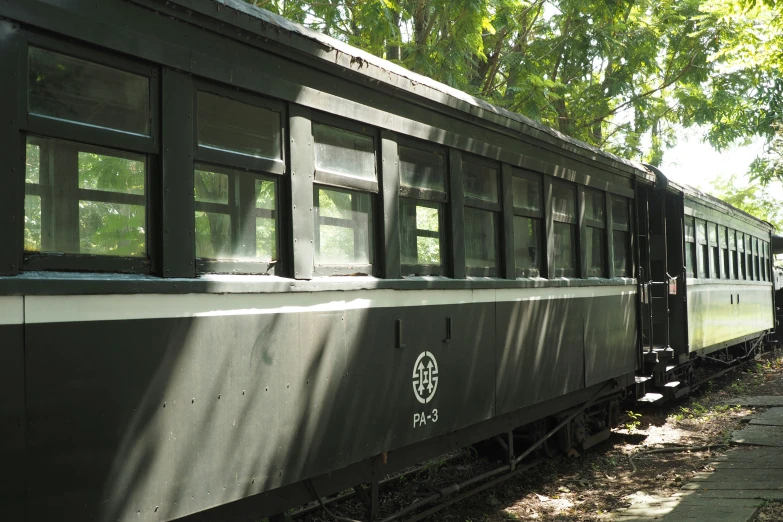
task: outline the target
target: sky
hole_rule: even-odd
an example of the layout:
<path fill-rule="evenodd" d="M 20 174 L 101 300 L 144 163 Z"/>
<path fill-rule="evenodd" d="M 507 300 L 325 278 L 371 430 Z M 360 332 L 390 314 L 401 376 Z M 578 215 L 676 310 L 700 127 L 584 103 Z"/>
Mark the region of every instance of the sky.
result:
<path fill-rule="evenodd" d="M 713 180 L 719 177 L 737 174 L 738 180 L 745 184 L 749 182 L 747 175 L 749 165 L 763 151 L 764 141 L 759 139 L 755 140 L 749 145 L 735 147 L 729 150 L 721 152 L 716 151 L 707 143 L 702 142 L 701 136 L 705 133 L 697 128 L 681 131 L 682 139 L 675 147 L 666 151 L 660 170 L 673 181 L 690 185 L 710 193 Z M 783 185 L 776 183 L 770 186 L 770 193 L 777 196 L 783 201 Z"/>

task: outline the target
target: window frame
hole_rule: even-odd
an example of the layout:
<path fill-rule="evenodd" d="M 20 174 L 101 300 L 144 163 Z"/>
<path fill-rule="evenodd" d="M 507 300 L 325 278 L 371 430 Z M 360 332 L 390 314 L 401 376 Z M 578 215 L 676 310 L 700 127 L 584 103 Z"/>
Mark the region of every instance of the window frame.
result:
<path fill-rule="evenodd" d="M 582 277 L 586 279 L 604 279 L 608 277 L 608 261 L 607 256 L 608 246 L 607 244 L 609 240 L 608 235 L 609 226 L 607 221 L 611 211 L 607 211 L 607 205 L 609 201 L 607 192 L 594 188 L 579 186 L 578 190 L 579 194 L 577 198 L 579 205 L 577 208 L 577 216 L 581 216 L 583 234 L 581 247 L 579 251 L 582 266 L 581 269 Z M 587 254 L 588 242 L 588 228 L 599 229 L 603 235 L 603 265 L 601 268 L 601 275 L 590 275 L 590 261 Z M 586 215 L 587 205 L 587 198 L 592 194 L 596 194 L 601 196 L 603 200 L 603 221 L 590 218 Z"/>
<path fill-rule="evenodd" d="M 581 265 L 580 202 L 580 185 L 576 183 L 549 176 L 545 178 L 545 192 L 548 196 L 548 220 L 551 224 L 551 229 L 549 234 L 547 234 L 548 251 L 548 273 L 550 279 L 566 278 L 567 279 L 579 279 L 581 276 Z M 556 271 L 561 269 L 556 268 L 554 264 L 555 256 L 555 247 L 554 243 L 555 231 L 555 223 L 562 223 L 571 226 L 573 246 L 574 264 L 574 275 L 556 275 Z M 555 188 L 558 184 L 573 190 L 575 216 L 567 221 L 555 217 L 554 206 L 552 202 Z"/>
<path fill-rule="evenodd" d="M 314 224 L 313 252 L 314 274 L 320 276 L 352 275 L 363 274 L 370 276 L 375 275 L 374 271 L 378 264 L 377 239 L 375 235 L 375 215 L 377 211 L 377 203 L 372 193 L 358 190 L 322 184 L 313 183 L 312 188 L 314 216 L 315 220 L 315 209 L 318 205 L 318 191 L 322 189 L 351 194 L 365 194 L 369 196 L 370 206 L 368 216 L 368 250 L 369 264 L 358 263 L 338 264 L 318 264 L 316 260 L 320 240 L 319 227 Z M 318 212 L 318 219 L 339 219 L 337 218 L 323 218 Z M 352 230 L 356 234 L 356 228 L 343 227 Z M 352 199 L 352 207 L 356 200 Z"/>
<path fill-rule="evenodd" d="M 317 185 L 325 185 L 345 189 L 377 194 L 379 193 L 381 170 L 379 163 L 381 152 L 380 134 L 377 128 L 322 112 L 313 111 L 310 119 L 313 160 L 313 183 Z M 318 168 L 316 154 L 317 145 L 314 134 L 314 128 L 316 124 L 325 125 L 371 138 L 373 143 L 374 155 L 375 180 L 369 180 L 330 170 Z M 373 197 L 373 212 L 376 205 Z"/>
<path fill-rule="evenodd" d="M 159 165 L 161 116 L 160 111 L 160 67 L 155 64 L 32 31 L 24 31 L 18 51 L 19 95 L 17 114 L 22 159 L 26 162 L 26 146 L 28 137 L 35 139 L 54 139 L 78 145 L 82 151 L 101 149 L 115 156 L 127 153 L 144 156 L 145 168 L 144 208 L 146 257 L 131 257 L 82 253 L 42 252 L 25 252 L 23 244 L 18 247 L 22 257 L 20 271 L 43 270 L 82 271 L 151 274 L 158 270 L 160 246 L 157 240 L 161 232 L 161 218 L 153 208 L 161 197 L 157 193 L 161 170 Z M 29 52 L 30 46 L 147 78 L 149 90 L 149 135 L 138 134 L 121 130 L 29 113 Z M 23 195 L 28 193 L 23 168 L 20 176 Z M 75 191 L 87 190 L 76 186 Z M 23 217 L 25 212 L 22 204 L 21 211 Z M 118 193 L 120 199 L 125 195 Z"/>
<path fill-rule="evenodd" d="M 513 217 L 522 217 L 532 219 L 538 219 L 537 223 L 539 235 L 539 243 L 537 247 L 539 251 L 539 265 L 537 269 L 525 268 L 518 267 L 515 259 L 515 278 L 538 278 L 543 277 L 547 260 L 546 249 L 545 210 L 545 189 L 543 175 L 512 166 L 511 172 L 512 180 L 512 186 L 508 189 L 512 190 L 512 222 L 514 222 Z M 514 206 L 513 201 L 513 178 L 515 177 L 534 181 L 539 184 L 539 211 Z M 513 255 L 516 256 L 516 245 L 513 245 Z"/>
<path fill-rule="evenodd" d="M 708 238 L 709 236 L 708 221 L 703 219 L 695 218 L 695 242 L 697 246 L 697 277 L 700 279 L 707 279 L 711 277 L 709 270 L 709 255 L 710 257 Z"/>
<path fill-rule="evenodd" d="M 610 277 L 634 278 L 633 241 L 633 234 L 631 233 L 633 220 L 633 198 L 606 192 L 606 218 L 608 229 L 607 233 L 608 251 L 607 257 L 611 257 L 611 259 L 607 259 L 607 264 L 610 271 Z M 615 243 L 614 240 L 614 232 L 621 232 L 625 234 L 626 244 L 626 269 L 630 275 L 621 276 L 615 275 L 614 258 Z M 614 209 L 613 205 L 615 200 L 622 200 L 626 206 L 627 212 L 627 220 L 625 224 L 616 223 L 614 220 Z"/>
<path fill-rule="evenodd" d="M 195 222 L 194 220 L 193 252 L 197 276 L 204 273 L 277 275 L 284 272 L 288 267 L 288 263 L 281 263 L 281 256 L 285 249 L 285 240 L 287 227 L 283 226 L 281 207 L 283 188 L 286 178 L 286 145 L 288 133 L 288 113 L 286 104 L 281 101 L 265 98 L 259 95 L 201 80 L 193 80 L 192 115 L 193 158 L 190 179 L 193 184 L 197 165 L 202 165 L 217 173 L 227 174 L 230 181 L 235 174 L 241 174 L 248 185 L 256 185 L 246 181 L 249 179 L 275 182 L 275 211 L 255 208 L 255 189 L 253 188 L 253 197 L 241 194 L 237 195 L 229 182 L 229 200 L 228 204 L 200 202 L 195 199 L 195 185 L 192 194 L 194 214 L 204 208 L 212 208 L 216 210 L 225 205 L 229 212 L 219 212 L 231 216 L 232 224 L 232 245 L 235 241 L 234 230 L 238 224 L 234 221 L 240 215 L 247 215 L 242 209 L 243 205 L 253 205 L 253 212 L 263 211 L 274 212 L 277 259 L 269 261 L 263 260 L 234 260 L 222 258 L 202 258 L 197 256 L 195 246 Z M 198 96 L 199 90 L 241 103 L 279 112 L 280 122 L 281 158 L 259 158 L 239 152 L 228 151 L 198 145 Z M 239 201 L 238 205 L 232 204 L 232 196 Z"/>
<path fill-rule="evenodd" d="M 696 217 L 689 215 L 685 215 L 683 222 L 683 235 L 686 252 L 685 253 L 685 268 L 686 278 L 697 278 L 699 273 L 699 263 L 697 255 L 698 248 L 696 222 Z M 690 220 L 693 232 L 693 237 L 689 240 L 686 231 L 686 221 Z M 692 256 L 693 266 L 688 266 L 687 262 L 688 254 L 688 250 L 692 248 L 691 252 Z"/>
<path fill-rule="evenodd" d="M 463 236 L 465 267 L 466 276 L 479 277 L 502 277 L 503 263 L 504 241 L 502 228 L 503 223 L 502 170 L 502 164 L 498 162 L 473 154 L 463 153 L 461 167 L 464 198 L 462 207 L 493 212 L 493 218 L 495 222 L 495 253 L 496 263 L 494 267 L 472 267 L 467 265 L 467 249 L 464 237 L 466 230 L 464 223 L 462 232 Z M 495 179 L 498 199 L 495 203 L 468 195 L 464 188 L 465 170 L 464 163 L 473 163 L 496 171 Z"/>
<path fill-rule="evenodd" d="M 197 79 L 194 83 L 193 109 L 194 121 L 194 151 L 198 161 L 214 165 L 223 165 L 249 171 L 258 171 L 278 175 L 286 175 L 286 142 L 288 118 L 286 104 L 281 101 L 262 97 L 259 95 Z M 258 157 L 235 151 L 231 151 L 200 145 L 198 141 L 198 92 L 204 92 L 248 105 L 280 113 L 280 147 L 281 155 L 280 159 Z"/>
<path fill-rule="evenodd" d="M 728 241 L 729 271 L 729 278 L 733 280 L 739 280 L 737 241 L 737 236 L 738 232 L 734 229 L 727 227 Z"/>
<path fill-rule="evenodd" d="M 411 273 L 418 275 L 447 277 L 450 272 L 449 260 L 450 256 L 450 247 L 448 239 L 449 222 L 450 186 L 449 157 L 448 150 L 443 147 L 404 136 L 398 136 L 397 141 L 399 162 L 399 148 L 403 147 L 442 155 L 442 160 L 444 180 L 444 191 L 425 189 L 403 185 L 401 171 L 397 169 L 397 173 L 399 177 L 399 230 L 402 235 L 402 204 L 403 199 L 414 202 L 418 206 L 438 209 L 439 218 L 439 229 L 438 233 L 440 255 L 441 261 L 440 265 L 403 263 L 402 254 L 402 236 L 400 238 L 400 268 L 402 277 Z"/>

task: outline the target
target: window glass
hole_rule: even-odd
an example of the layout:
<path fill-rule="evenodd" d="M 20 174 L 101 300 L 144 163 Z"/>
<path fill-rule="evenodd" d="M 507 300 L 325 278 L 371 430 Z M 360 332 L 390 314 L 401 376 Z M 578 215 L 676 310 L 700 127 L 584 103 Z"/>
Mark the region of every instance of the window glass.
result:
<path fill-rule="evenodd" d="M 231 220 L 229 215 L 220 213 L 200 211 L 196 210 L 195 215 L 196 243 L 196 257 L 201 258 L 222 259 L 234 257 L 234 250 L 232 246 L 231 233 Z"/>
<path fill-rule="evenodd" d="M 589 190 L 585 190 L 584 197 L 585 195 L 585 219 L 605 224 L 605 208 L 604 195 L 599 192 Z"/>
<path fill-rule="evenodd" d="M 434 274 L 441 273 L 440 267 L 442 263 L 442 253 L 441 218 L 442 206 L 438 204 L 424 204 L 408 198 L 400 198 L 400 226 L 401 248 L 401 264 L 409 266 L 437 266 L 435 270 L 424 269 L 421 273 Z"/>
<path fill-rule="evenodd" d="M 498 236 L 497 213 L 468 207 L 464 211 L 465 231 L 465 244 L 466 266 L 474 268 L 497 268 L 498 250 Z"/>
<path fill-rule="evenodd" d="M 499 202 L 498 197 L 497 170 L 483 165 L 467 161 L 463 161 L 463 184 L 466 197 L 473 198 L 495 203 Z"/>
<path fill-rule="evenodd" d="M 514 216 L 514 240 L 515 262 L 518 275 L 525 277 L 538 277 L 540 274 L 541 258 L 541 232 L 540 219 L 518 216 Z"/>
<path fill-rule="evenodd" d="M 374 141 L 372 137 L 323 124 L 314 122 L 312 127 L 315 144 L 315 161 L 317 169 L 343 174 L 374 181 L 377 179 L 376 173 Z"/>
<path fill-rule="evenodd" d="M 401 145 L 398 147 L 401 185 L 413 188 L 445 192 L 446 188 L 444 161 L 443 153 L 432 151 L 427 151 Z"/>
<path fill-rule="evenodd" d="M 686 217 L 684 223 L 684 233 L 686 242 L 695 242 L 695 231 L 694 222 L 693 218 Z"/>
<path fill-rule="evenodd" d="M 611 200 L 612 206 L 612 223 L 618 225 L 629 225 L 629 209 L 628 200 L 622 197 L 612 196 Z"/>
<path fill-rule="evenodd" d="M 728 248 L 727 231 L 726 227 L 722 226 L 718 226 L 718 241 L 720 248 Z"/>
<path fill-rule="evenodd" d="M 552 210 L 554 219 L 560 221 L 565 221 L 575 223 L 577 218 L 575 208 L 575 188 L 570 186 L 559 183 L 552 183 Z"/>
<path fill-rule="evenodd" d="M 513 207 L 533 211 L 541 211 L 541 190 L 539 181 L 513 175 L 512 181 Z"/>
<path fill-rule="evenodd" d="M 576 226 L 564 223 L 554 222 L 553 225 L 554 247 L 553 254 L 554 277 L 576 277 L 577 272 L 575 242 Z"/>
<path fill-rule="evenodd" d="M 109 149 L 88 147 L 68 141 L 28 137 L 27 146 L 25 200 L 25 249 L 29 251 L 73 253 L 129 257 L 146 257 L 146 214 L 144 197 L 146 173 L 146 160 L 144 156 Z M 41 166 L 46 164 L 46 175 L 42 175 Z"/>
<path fill-rule="evenodd" d="M 371 195 L 364 193 L 315 186 L 315 233 L 316 241 L 315 264 L 320 265 L 339 265 L 356 264 L 367 265 L 372 263 L 371 224 L 372 215 L 371 208 Z"/>
<path fill-rule="evenodd" d="M 229 175 L 220 173 L 196 170 L 194 180 L 194 193 L 196 201 L 228 204 L 228 181 Z"/>
<path fill-rule="evenodd" d="M 629 238 L 630 236 L 628 232 L 615 230 L 612 232 L 613 244 L 613 261 L 614 277 L 631 277 L 630 262 L 630 258 L 629 254 L 630 250 Z"/>
<path fill-rule="evenodd" d="M 28 108 L 30 113 L 58 119 L 145 135 L 150 134 L 150 99 L 149 78 L 39 48 L 30 47 L 28 58 Z"/>
<path fill-rule="evenodd" d="M 717 225 L 712 223 L 708 223 L 709 245 L 710 250 L 709 255 L 709 277 L 714 278 L 719 278 L 718 266 L 720 261 L 720 257 L 718 244 Z"/>
<path fill-rule="evenodd" d="M 275 184 L 273 181 L 257 179 L 255 181 L 255 204 L 256 208 L 263 209 L 275 210 L 276 206 L 276 201 Z"/>
<path fill-rule="evenodd" d="M 693 278 L 697 277 L 696 270 L 696 242 L 687 242 L 685 251 L 686 257 L 686 268 L 688 276 Z"/>
<path fill-rule="evenodd" d="M 276 201 L 277 195 L 276 180 L 262 178 L 255 173 L 222 167 L 212 167 L 200 164 L 195 167 L 194 178 L 196 257 L 203 259 L 259 262 L 277 260 L 277 224 Z"/>
<path fill-rule="evenodd" d="M 281 126 L 280 113 L 272 110 L 244 103 L 200 90 L 197 94 L 197 138 L 200 146 L 238 153 L 255 157 L 276 159 L 281 158 Z"/>
<path fill-rule="evenodd" d="M 585 253 L 587 261 L 587 277 L 605 277 L 605 233 L 604 229 L 593 227 L 586 227 L 586 235 L 587 239 L 585 247 Z"/>

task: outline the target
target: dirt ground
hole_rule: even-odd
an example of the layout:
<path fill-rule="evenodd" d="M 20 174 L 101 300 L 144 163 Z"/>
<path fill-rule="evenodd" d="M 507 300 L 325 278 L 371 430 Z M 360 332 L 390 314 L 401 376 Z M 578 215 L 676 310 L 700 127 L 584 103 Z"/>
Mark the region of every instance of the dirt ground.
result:
<path fill-rule="evenodd" d="M 768 353 L 761 359 L 705 384 L 691 396 L 656 407 L 651 406 L 628 412 L 620 428 L 614 430 L 610 438 L 583 453 L 547 459 L 539 466 L 437 513 L 427 520 L 466 522 L 493 522 L 515 520 L 560 521 L 605 521 L 611 511 L 631 505 L 632 500 L 647 495 L 672 495 L 696 472 L 708 471 L 710 459 L 726 449 L 720 448 L 708 451 L 646 455 L 633 459 L 637 469 L 634 474 L 628 458 L 630 454 L 649 449 L 680 445 L 695 446 L 727 443 L 731 433 L 754 410 L 720 404 L 725 399 L 742 395 L 783 395 L 783 353 Z M 450 458 L 433 460 L 420 474 L 381 490 L 382 516 L 386 516 L 438 490 L 502 465 L 499 461 L 492 461 L 472 450 L 463 450 Z M 334 504 L 331 508 L 334 513 L 359 520 L 363 519 L 363 507 L 356 500 Z M 759 514 L 758 522 L 783 519 L 783 504 L 770 502 Z M 332 519 L 319 510 L 309 515 L 295 519 L 309 522 L 324 522 Z"/>

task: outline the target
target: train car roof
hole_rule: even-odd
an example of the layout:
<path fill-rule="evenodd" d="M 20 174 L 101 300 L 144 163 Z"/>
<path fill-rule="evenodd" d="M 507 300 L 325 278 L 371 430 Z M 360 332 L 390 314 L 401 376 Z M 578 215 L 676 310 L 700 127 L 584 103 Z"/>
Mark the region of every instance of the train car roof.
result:
<path fill-rule="evenodd" d="M 775 228 L 771 223 L 760 219 L 744 211 L 725 202 L 718 198 L 689 185 L 675 182 L 671 180 L 659 169 L 650 165 L 644 165 L 650 170 L 655 173 L 657 179 L 656 184 L 662 185 L 669 190 L 682 193 L 685 197 L 699 202 L 721 212 L 735 216 L 744 218 L 747 222 L 749 220 L 757 224 L 764 225 L 774 232 Z"/>
<path fill-rule="evenodd" d="M 167 4 L 187 9 L 189 14 L 197 13 L 252 33 L 328 63 L 328 67 L 341 67 L 362 75 L 373 81 L 375 87 L 390 87 L 397 91 L 397 95 L 416 95 L 430 101 L 517 131 L 533 138 L 551 143 L 587 159 L 608 165 L 651 183 L 655 181 L 655 176 L 641 164 L 613 155 L 519 114 L 507 110 L 409 70 L 331 37 L 291 21 L 281 16 L 241 0 L 167 0 Z M 130 0 L 149 6 L 149 0 Z"/>

